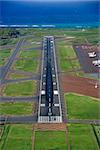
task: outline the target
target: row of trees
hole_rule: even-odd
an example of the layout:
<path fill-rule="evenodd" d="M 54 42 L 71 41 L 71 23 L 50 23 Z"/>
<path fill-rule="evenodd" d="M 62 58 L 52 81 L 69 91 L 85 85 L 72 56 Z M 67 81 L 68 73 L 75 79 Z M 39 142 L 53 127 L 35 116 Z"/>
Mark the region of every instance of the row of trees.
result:
<path fill-rule="evenodd" d="M 0 31 L 0 35 L 1 39 L 15 38 L 17 38 L 20 34 L 20 33 L 17 29 L 13 28 L 1 28 Z"/>

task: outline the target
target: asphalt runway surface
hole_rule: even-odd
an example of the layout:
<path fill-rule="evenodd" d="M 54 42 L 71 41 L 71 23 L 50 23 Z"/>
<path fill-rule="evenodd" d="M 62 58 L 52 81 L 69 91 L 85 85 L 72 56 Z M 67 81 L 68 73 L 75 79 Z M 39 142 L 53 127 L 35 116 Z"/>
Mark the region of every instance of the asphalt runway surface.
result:
<path fill-rule="evenodd" d="M 38 122 L 44 123 L 47 122 L 57 123 L 58 122 L 62 122 L 62 116 L 61 107 L 60 98 L 59 85 L 58 81 L 57 68 L 55 52 L 54 38 L 51 36 L 46 36 L 48 37 L 44 37 L 43 44 L 43 58 L 41 72 L 41 79 L 40 88 L 39 103 L 38 120 Z"/>

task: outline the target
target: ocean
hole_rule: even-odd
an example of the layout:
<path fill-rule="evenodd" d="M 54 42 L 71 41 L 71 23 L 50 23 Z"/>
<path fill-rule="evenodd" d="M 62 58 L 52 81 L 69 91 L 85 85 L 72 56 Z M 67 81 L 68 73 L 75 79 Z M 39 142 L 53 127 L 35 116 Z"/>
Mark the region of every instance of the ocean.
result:
<path fill-rule="evenodd" d="M 89 27 L 100 26 L 100 22 L 99 11 L 100 1 L 87 1 L 73 2 L 44 2 L 20 1 L 5 1 L 1 0 L 0 3 L 1 10 L 0 21 L 1 27 L 4 26 L 10 26 L 14 27 L 18 26 L 27 27 Z"/>

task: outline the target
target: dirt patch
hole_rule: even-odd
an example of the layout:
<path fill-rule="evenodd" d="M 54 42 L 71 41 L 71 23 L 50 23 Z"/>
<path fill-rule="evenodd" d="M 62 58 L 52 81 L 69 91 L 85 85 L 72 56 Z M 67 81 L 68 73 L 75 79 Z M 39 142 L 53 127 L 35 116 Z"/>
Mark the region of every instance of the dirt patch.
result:
<path fill-rule="evenodd" d="M 73 76 L 63 73 L 61 74 L 60 75 L 61 83 L 63 92 L 65 93 L 69 92 L 73 92 L 78 93 L 83 95 L 92 96 L 90 97 L 100 98 L 99 89 L 100 88 L 95 88 L 96 83 L 97 81 L 95 80 L 81 77 Z"/>
<path fill-rule="evenodd" d="M 35 125 L 35 130 L 44 131 L 49 131 L 47 130 L 51 131 L 49 130 L 54 131 L 66 131 L 66 124 L 62 123 L 40 123 Z"/>

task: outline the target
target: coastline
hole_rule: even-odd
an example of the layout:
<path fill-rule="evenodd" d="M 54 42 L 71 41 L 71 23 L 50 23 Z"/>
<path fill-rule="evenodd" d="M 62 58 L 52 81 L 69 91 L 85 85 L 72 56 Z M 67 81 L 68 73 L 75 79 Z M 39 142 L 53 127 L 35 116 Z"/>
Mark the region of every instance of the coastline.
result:
<path fill-rule="evenodd" d="M 81 24 L 83 23 L 77 24 L 73 23 L 75 24 L 66 24 L 68 23 L 64 24 L 28 24 L 30 25 L 26 24 L 28 25 L 24 24 L 8 24 L 10 25 L 6 24 L 0 24 L 0 28 L 11 28 L 9 27 L 14 28 L 73 28 L 77 29 L 88 28 L 100 28 L 100 21 L 99 23 L 97 22 L 95 23 L 85 23 Z"/>

